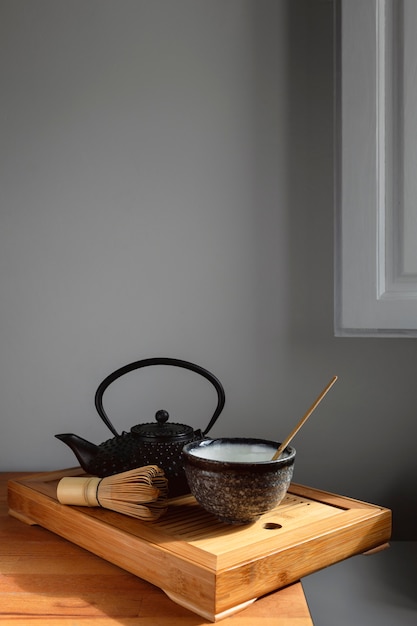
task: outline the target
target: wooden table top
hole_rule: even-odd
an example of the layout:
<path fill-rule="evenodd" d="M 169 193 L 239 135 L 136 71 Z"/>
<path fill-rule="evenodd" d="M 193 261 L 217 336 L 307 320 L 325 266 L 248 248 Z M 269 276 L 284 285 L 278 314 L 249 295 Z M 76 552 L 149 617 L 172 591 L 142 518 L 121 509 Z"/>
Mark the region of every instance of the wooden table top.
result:
<path fill-rule="evenodd" d="M 198 626 L 210 624 L 197 615 L 171 601 L 160 589 L 48 531 L 39 526 L 30 526 L 8 515 L 7 496 L 7 480 L 26 475 L 25 473 L 0 473 L 0 621 L 16 626 L 42 622 L 50 626 L 90 626 L 94 624 L 132 626 Z M 299 582 L 261 598 L 245 609 L 218 622 L 225 626 L 251 626 L 255 623 L 259 626 L 312 626 L 312 621 L 302 587 Z"/>

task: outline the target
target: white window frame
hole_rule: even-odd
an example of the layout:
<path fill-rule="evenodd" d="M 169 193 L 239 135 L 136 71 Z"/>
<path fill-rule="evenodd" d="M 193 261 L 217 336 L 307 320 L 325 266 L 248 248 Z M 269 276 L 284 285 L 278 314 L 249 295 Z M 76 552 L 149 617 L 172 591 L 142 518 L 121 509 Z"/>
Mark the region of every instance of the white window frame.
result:
<path fill-rule="evenodd" d="M 336 22 L 335 35 L 336 52 L 335 135 L 335 336 L 373 336 L 400 337 L 417 336 L 417 146 L 412 134 L 415 126 L 417 138 L 417 85 L 413 79 L 417 64 L 417 45 L 412 44 L 411 28 L 417 29 L 417 20 L 408 19 L 414 10 L 417 19 L 417 2 L 413 0 L 337 0 L 335 15 Z"/>

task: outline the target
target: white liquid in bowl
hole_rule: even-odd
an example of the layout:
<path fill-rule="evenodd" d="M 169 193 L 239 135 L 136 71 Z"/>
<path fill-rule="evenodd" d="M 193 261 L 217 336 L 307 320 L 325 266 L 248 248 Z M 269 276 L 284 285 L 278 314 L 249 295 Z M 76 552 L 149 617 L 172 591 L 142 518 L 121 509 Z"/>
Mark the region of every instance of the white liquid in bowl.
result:
<path fill-rule="evenodd" d="M 226 462 L 245 462 L 249 463 L 270 461 L 276 451 L 276 447 L 260 444 L 238 443 L 217 443 L 201 446 L 190 450 L 190 454 L 194 455 L 201 458 Z M 283 457 L 287 454 L 283 452 Z"/>

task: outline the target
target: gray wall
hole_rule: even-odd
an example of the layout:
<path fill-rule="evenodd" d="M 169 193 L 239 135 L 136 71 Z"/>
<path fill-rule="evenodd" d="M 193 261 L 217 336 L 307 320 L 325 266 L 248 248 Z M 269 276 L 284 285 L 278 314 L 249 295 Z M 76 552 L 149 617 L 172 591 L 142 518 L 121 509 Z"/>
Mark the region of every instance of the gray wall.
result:
<path fill-rule="evenodd" d="M 94 410 L 94 392 L 103 378 L 122 365 L 148 356 L 170 356 L 194 361 L 214 372 L 226 387 L 227 405 L 211 434 L 283 438 L 335 372 L 340 380 L 298 436 L 295 481 L 392 507 L 397 537 L 417 537 L 417 459 L 413 437 L 417 401 L 416 378 L 417 354 L 415 340 L 333 338 L 332 2 L 314 0 L 0 0 L 1 127 L 0 304 L 0 470 L 46 470 L 75 466 L 73 454 L 52 435 L 70 430 L 98 443 L 111 436 Z M 152 368 L 122 380 L 107 392 L 106 407 L 118 430 L 152 419 L 156 409 L 168 408 L 174 420 L 204 427 L 214 409 L 214 395 L 206 382 L 192 374 L 167 368 Z"/>

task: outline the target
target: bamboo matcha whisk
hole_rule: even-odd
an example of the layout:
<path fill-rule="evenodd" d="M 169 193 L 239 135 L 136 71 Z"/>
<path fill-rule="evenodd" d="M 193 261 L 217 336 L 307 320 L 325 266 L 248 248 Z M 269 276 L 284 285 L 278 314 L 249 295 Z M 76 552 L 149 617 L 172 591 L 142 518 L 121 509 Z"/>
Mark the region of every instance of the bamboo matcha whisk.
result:
<path fill-rule="evenodd" d="M 149 465 L 103 478 L 95 477 L 65 477 L 60 480 L 57 487 L 57 497 L 60 503 L 80 506 L 101 507 L 149 522 L 157 519 L 167 510 L 168 482 L 163 471 L 155 465 Z"/>

